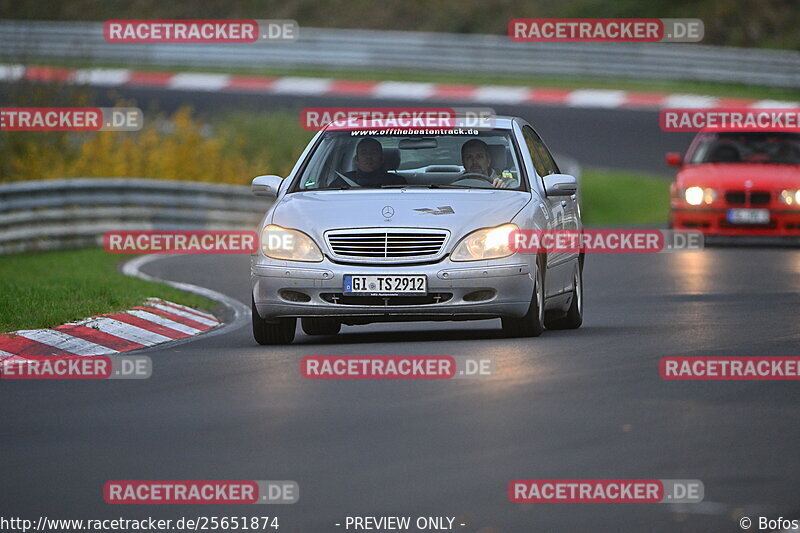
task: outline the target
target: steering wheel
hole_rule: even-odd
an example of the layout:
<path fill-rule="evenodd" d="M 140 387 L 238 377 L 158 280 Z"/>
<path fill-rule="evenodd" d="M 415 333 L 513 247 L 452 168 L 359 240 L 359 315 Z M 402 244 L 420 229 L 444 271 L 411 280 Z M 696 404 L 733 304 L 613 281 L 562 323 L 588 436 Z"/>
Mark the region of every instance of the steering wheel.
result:
<path fill-rule="evenodd" d="M 485 175 L 478 173 L 466 173 L 461 175 L 456 179 L 450 183 L 451 185 L 455 184 L 459 181 L 472 178 L 473 179 L 479 179 L 487 182 L 493 185 L 493 180 Z"/>

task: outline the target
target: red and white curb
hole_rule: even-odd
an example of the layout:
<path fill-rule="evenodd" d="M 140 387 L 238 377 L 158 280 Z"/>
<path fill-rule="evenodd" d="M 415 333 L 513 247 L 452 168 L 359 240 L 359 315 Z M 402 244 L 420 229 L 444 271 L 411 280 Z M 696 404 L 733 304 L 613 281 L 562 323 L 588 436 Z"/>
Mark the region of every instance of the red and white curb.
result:
<path fill-rule="evenodd" d="M 549 105 L 571 107 L 655 110 L 669 108 L 718 108 L 722 107 L 753 108 L 800 108 L 800 102 L 717 97 L 690 94 L 643 92 L 635 92 L 620 90 L 537 88 L 518 86 L 486 85 L 461 85 L 415 82 L 347 80 L 327 78 L 250 76 L 213 73 L 189 73 L 101 68 L 80 69 L 59 67 L 0 64 L 0 81 L 56 82 L 104 87 L 115 87 L 119 86 L 234 93 L 302 95 L 309 96 L 344 96 L 380 99 L 397 99 L 427 101 L 439 100 L 481 104 Z"/>
<path fill-rule="evenodd" d="M 149 298 L 145 304 L 124 312 L 101 315 L 49 329 L 21 330 L 0 336 L 0 361 L 7 359 L 20 359 L 26 356 L 86 356 L 109 355 L 152 346 L 194 336 L 220 326 L 220 321 L 212 314 L 157 298 Z"/>

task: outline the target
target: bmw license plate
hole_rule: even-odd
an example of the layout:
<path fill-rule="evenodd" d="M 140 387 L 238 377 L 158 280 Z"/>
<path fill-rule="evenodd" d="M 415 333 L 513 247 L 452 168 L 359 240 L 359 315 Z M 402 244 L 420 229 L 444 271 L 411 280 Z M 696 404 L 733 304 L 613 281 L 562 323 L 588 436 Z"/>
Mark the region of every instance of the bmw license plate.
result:
<path fill-rule="evenodd" d="M 729 209 L 727 215 L 728 222 L 735 224 L 768 224 L 770 221 L 770 214 L 768 209 Z"/>
<path fill-rule="evenodd" d="M 345 275 L 343 294 L 348 295 L 383 296 L 406 295 L 427 295 L 427 280 L 425 275 Z"/>

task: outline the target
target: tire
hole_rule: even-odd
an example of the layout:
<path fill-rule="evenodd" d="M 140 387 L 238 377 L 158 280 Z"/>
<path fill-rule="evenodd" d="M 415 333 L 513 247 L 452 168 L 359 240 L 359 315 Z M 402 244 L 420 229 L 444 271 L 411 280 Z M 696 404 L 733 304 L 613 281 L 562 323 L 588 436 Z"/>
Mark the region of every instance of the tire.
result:
<path fill-rule="evenodd" d="M 252 325 L 253 336 L 257 343 L 261 345 L 279 345 L 290 344 L 294 339 L 297 319 L 293 317 L 287 318 L 280 318 L 277 324 L 268 323 L 259 316 L 253 299 L 251 301 Z"/>
<path fill-rule="evenodd" d="M 308 335 L 334 335 L 338 334 L 341 328 L 341 323 L 335 319 L 324 317 L 318 318 L 302 318 L 301 321 L 302 330 Z"/>
<path fill-rule="evenodd" d="M 526 315 L 521 318 L 502 318 L 502 324 L 503 331 L 510 337 L 539 337 L 544 330 L 544 273 L 541 261 L 537 262 L 535 285 L 530 306 Z"/>
<path fill-rule="evenodd" d="M 574 286 L 572 302 L 566 314 L 555 319 L 546 319 L 545 323 L 547 328 L 556 330 L 571 329 L 577 329 L 582 325 L 583 315 L 583 293 L 582 268 L 578 267 L 574 275 Z"/>

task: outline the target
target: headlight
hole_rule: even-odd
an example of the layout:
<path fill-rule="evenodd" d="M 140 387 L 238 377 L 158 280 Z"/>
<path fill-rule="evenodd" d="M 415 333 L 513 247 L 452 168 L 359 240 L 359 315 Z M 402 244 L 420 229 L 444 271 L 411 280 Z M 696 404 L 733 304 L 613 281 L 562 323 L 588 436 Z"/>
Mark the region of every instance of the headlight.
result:
<path fill-rule="evenodd" d="M 781 199 L 785 204 L 790 205 L 796 205 L 800 206 L 800 190 L 781 190 Z"/>
<path fill-rule="evenodd" d="M 716 200 L 717 196 L 716 190 L 712 188 L 704 188 L 697 186 L 693 186 L 687 188 L 684 192 L 684 197 L 687 203 L 694 206 L 700 205 L 704 203 L 707 204 L 711 204 Z"/>
<path fill-rule="evenodd" d="M 274 225 L 269 225 L 262 230 L 261 241 L 261 247 L 264 255 L 271 258 L 296 261 L 317 262 L 322 261 L 323 257 L 319 248 L 309 236 L 297 230 L 287 229 Z"/>
<path fill-rule="evenodd" d="M 512 232 L 520 230 L 517 226 L 509 223 L 497 227 L 478 230 L 471 233 L 459 242 L 455 248 L 451 256 L 451 261 L 470 261 L 503 258 L 513 254 L 513 250 L 509 247 L 509 237 Z"/>

